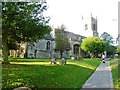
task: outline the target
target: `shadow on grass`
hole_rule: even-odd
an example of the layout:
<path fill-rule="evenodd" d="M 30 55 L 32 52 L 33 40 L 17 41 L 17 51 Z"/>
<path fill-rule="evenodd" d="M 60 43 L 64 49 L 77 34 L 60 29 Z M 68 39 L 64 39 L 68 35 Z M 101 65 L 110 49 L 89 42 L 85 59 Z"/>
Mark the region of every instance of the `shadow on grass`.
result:
<path fill-rule="evenodd" d="M 3 78 L 2 82 L 3 88 L 10 88 L 23 87 L 40 88 L 81 88 L 82 86 L 89 77 L 93 72 L 95 70 L 89 68 L 76 65 L 71 64 L 63 65 L 53 65 L 49 66 L 45 65 L 16 65 L 13 64 L 9 65 L 3 65 L 2 80 Z"/>
<path fill-rule="evenodd" d="M 10 60 L 9 58 L 10 62 L 49 62 L 50 60 L 50 58 L 46 59 L 42 59 L 44 58 L 40 59 L 42 58 L 36 59 L 30 59 L 26 58 L 28 59 L 24 58 L 10 58 Z"/>

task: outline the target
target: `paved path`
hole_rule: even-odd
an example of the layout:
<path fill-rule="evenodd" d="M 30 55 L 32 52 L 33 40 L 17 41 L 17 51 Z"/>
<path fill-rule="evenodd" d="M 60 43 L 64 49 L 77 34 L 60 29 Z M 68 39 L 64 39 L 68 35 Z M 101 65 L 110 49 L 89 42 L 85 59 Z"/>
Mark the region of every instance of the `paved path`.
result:
<path fill-rule="evenodd" d="M 92 75 L 85 83 L 82 88 L 82 90 L 87 90 L 88 89 L 89 90 L 91 87 L 91 90 L 100 90 L 98 89 L 103 90 L 114 90 L 113 87 L 114 89 L 113 85 L 113 81 L 110 67 L 110 63 L 109 60 L 106 60 L 106 63 L 101 63 L 94 73 Z"/>

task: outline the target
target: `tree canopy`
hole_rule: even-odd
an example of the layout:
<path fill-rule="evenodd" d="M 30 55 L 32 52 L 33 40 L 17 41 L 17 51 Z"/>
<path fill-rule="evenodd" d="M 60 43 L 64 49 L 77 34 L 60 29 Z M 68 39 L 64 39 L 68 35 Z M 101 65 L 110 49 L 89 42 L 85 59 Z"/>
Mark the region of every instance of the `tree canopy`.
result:
<path fill-rule="evenodd" d="M 2 2 L 2 29 L 3 34 L 8 34 L 8 35 L 11 41 L 11 39 L 12 39 L 16 41 L 36 41 L 34 40 L 39 39 L 43 38 L 46 33 L 49 33 L 50 29 L 51 28 L 47 25 L 45 24 L 48 22 L 47 18 L 44 17 L 42 13 L 43 13 L 43 11 L 47 9 L 46 2 L 43 1 L 38 3 L 21 2 Z"/>
<path fill-rule="evenodd" d="M 101 53 L 105 50 L 105 42 L 99 38 L 97 37 L 87 37 L 89 38 L 85 38 L 82 43 L 81 45 L 81 49 L 83 49 L 83 50 L 88 52 L 93 55 L 91 56 L 95 56 L 94 55 Z"/>
<path fill-rule="evenodd" d="M 100 37 L 101 39 L 105 41 L 106 45 L 105 46 L 105 51 L 107 51 L 107 54 L 110 56 L 114 54 L 115 51 L 116 53 L 116 48 L 117 47 L 113 46 L 114 42 L 113 37 L 109 34 L 107 32 L 103 32 Z"/>
<path fill-rule="evenodd" d="M 108 44 L 113 44 L 114 42 L 113 37 L 109 34 L 107 32 L 103 32 L 100 37 L 102 39 Z"/>
<path fill-rule="evenodd" d="M 48 34 L 51 30 L 50 26 L 48 25 L 47 24 L 50 18 L 46 17 L 44 17 L 43 13 L 46 9 L 47 11 L 47 3 L 43 0 L 41 0 L 41 1 L 37 3 L 25 2 L 2 2 L 2 36 L 3 52 L 3 58 L 7 63 L 8 61 L 8 42 L 13 42 L 18 43 L 22 41 L 27 42 L 29 42 L 36 41 L 36 40 L 44 38 L 45 34 Z"/>
<path fill-rule="evenodd" d="M 65 51 L 69 51 L 70 49 L 70 44 L 68 39 L 65 33 L 65 26 L 63 25 L 61 25 L 61 27 L 55 29 L 55 44 L 56 42 L 55 49 L 56 51 L 60 51 L 61 56 L 62 58 L 62 53 Z"/>

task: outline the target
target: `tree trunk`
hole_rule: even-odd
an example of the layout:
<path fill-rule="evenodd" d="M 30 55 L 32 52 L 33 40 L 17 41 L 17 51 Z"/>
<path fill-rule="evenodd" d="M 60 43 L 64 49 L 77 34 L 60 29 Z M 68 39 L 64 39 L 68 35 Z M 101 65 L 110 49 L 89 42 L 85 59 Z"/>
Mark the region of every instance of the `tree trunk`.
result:
<path fill-rule="evenodd" d="M 61 57 L 60 58 L 64 57 L 63 56 L 63 51 L 60 51 L 60 55 Z"/>
<path fill-rule="evenodd" d="M 21 51 L 21 43 L 19 41 L 18 50 L 18 56 L 20 59 Z"/>
<path fill-rule="evenodd" d="M 26 43 L 26 46 L 24 58 L 27 58 L 28 54 L 28 43 Z"/>
<path fill-rule="evenodd" d="M 8 35 L 5 33 L 3 33 L 2 38 L 3 51 L 3 60 L 2 64 L 10 64 L 10 62 L 8 60 L 8 51 L 9 53 L 8 46 L 8 42 L 7 44 L 8 40 Z"/>
<path fill-rule="evenodd" d="M 90 53 L 91 60 L 92 59 L 93 59 L 95 55 L 93 54 L 95 53 Z"/>

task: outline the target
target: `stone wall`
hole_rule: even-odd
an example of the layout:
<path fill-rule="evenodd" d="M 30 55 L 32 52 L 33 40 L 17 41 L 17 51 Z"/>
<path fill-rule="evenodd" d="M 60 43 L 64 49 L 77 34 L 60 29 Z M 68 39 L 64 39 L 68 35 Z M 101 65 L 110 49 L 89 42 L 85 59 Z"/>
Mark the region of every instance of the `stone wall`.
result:
<path fill-rule="evenodd" d="M 61 53 L 57 52 L 54 51 L 55 47 L 55 41 L 53 40 L 54 41 L 48 40 L 42 39 L 44 40 L 38 40 L 35 44 L 35 41 L 33 46 L 31 45 L 28 46 L 28 58 L 49 58 L 54 57 L 55 54 L 57 58 L 60 58 L 60 54 Z M 85 37 L 77 34 L 75 34 L 71 32 L 66 31 L 63 33 L 65 33 L 67 38 L 68 38 L 70 43 L 71 49 L 70 51 L 66 51 L 65 54 L 66 52 L 66 57 L 69 58 L 70 58 L 70 57 L 75 55 L 74 52 L 74 45 L 76 45 L 76 44 L 80 46 L 82 41 L 82 39 L 86 38 Z M 50 50 L 47 50 L 47 42 L 51 43 L 50 44 Z M 79 52 L 79 49 L 78 50 Z"/>
<path fill-rule="evenodd" d="M 26 57 L 31 58 L 48 58 L 52 57 L 52 56 L 54 52 L 54 42 L 53 41 L 42 39 L 44 40 L 40 40 L 35 43 L 33 44 L 35 45 L 30 45 L 29 43 L 28 50 L 28 56 Z M 47 45 L 48 41 L 50 43 L 49 50 L 47 50 Z"/>
<path fill-rule="evenodd" d="M 42 50 L 41 50 L 37 51 L 36 59 L 37 58 L 51 58 L 50 51 Z"/>

